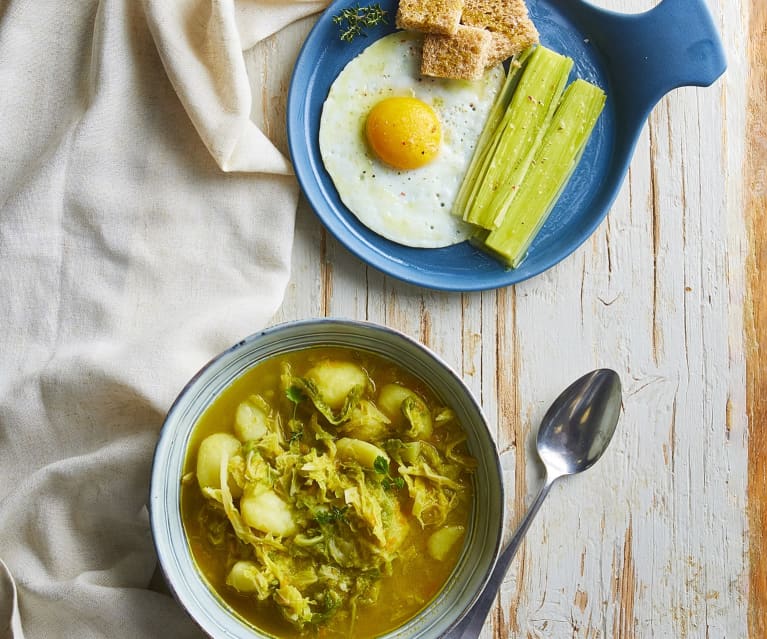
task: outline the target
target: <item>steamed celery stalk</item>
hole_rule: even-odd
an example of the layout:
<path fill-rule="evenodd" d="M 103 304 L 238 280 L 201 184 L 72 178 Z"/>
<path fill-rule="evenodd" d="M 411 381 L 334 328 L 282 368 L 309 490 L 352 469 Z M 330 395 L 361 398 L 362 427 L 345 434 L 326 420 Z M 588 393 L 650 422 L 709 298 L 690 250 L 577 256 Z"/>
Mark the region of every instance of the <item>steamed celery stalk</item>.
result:
<path fill-rule="evenodd" d="M 579 78 L 567 88 L 530 167 L 500 226 L 489 233 L 484 241 L 485 247 L 513 268 L 517 268 L 524 258 L 530 244 L 544 223 L 578 163 L 595 124 L 604 106 L 606 97 L 601 89 Z"/>
<path fill-rule="evenodd" d="M 527 170 L 563 92 L 573 64 L 573 60 L 541 46 L 537 46 L 526 65 L 510 103 L 499 126 L 499 135 L 496 146 L 486 158 L 486 171 L 481 181 L 477 184 L 474 198 L 468 204 L 464 219 L 468 222 L 490 229 L 494 228 L 502 221 L 493 205 L 497 193 L 512 184 L 520 184 Z"/>
<path fill-rule="evenodd" d="M 487 167 L 486 159 L 497 145 L 500 134 L 499 125 L 503 118 L 517 86 L 524 66 L 533 49 L 529 48 L 512 60 L 504 83 L 495 100 L 478 140 L 468 168 L 461 184 L 452 209 L 453 216 L 463 217 L 468 203 L 474 198 L 477 186 L 483 177 Z"/>

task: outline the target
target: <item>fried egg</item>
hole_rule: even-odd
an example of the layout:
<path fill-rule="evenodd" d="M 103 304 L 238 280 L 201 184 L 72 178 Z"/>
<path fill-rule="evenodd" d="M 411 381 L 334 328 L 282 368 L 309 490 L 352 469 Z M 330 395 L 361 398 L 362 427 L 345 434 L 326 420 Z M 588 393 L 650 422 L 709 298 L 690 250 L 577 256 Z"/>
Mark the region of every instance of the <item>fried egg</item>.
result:
<path fill-rule="evenodd" d="M 502 66 L 489 70 L 480 81 L 451 80 L 421 76 L 420 71 L 422 35 L 406 32 L 396 32 L 376 41 L 345 66 L 332 85 L 322 111 L 319 134 L 321 157 L 343 203 L 368 228 L 390 240 L 407 246 L 429 248 L 448 246 L 465 240 L 470 235 L 470 228 L 451 213 L 451 208 L 492 104 L 504 80 Z"/>

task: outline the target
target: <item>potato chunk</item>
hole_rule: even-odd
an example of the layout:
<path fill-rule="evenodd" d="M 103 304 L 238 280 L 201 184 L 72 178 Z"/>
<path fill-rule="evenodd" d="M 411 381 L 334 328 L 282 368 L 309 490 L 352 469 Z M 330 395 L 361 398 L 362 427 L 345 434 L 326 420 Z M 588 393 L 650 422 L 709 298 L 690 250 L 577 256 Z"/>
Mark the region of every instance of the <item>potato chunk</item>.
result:
<path fill-rule="evenodd" d="M 197 480 L 201 489 L 208 488 L 221 489 L 220 476 L 222 459 L 231 457 L 237 453 L 241 444 L 237 438 L 227 433 L 215 433 L 205 438 L 199 446 L 196 471 Z M 239 488 L 230 481 L 229 486 L 233 495 L 239 496 Z"/>
<path fill-rule="evenodd" d="M 239 404 L 236 412 L 234 429 L 237 436 L 243 442 L 251 440 L 261 439 L 268 432 L 267 419 L 266 413 L 258 406 L 250 400 L 245 400 Z"/>
<path fill-rule="evenodd" d="M 389 522 L 385 529 L 386 542 L 385 547 L 388 552 L 395 552 L 403 544 L 410 531 L 410 525 L 406 517 L 401 511 L 399 504 L 395 502 L 393 511 Z"/>
<path fill-rule="evenodd" d="M 312 381 L 315 385 L 325 403 L 334 410 L 340 409 L 350 392 L 356 387 L 365 387 L 368 382 L 368 378 L 364 370 L 359 366 L 351 362 L 330 360 L 324 360 L 306 372 L 306 378 Z"/>
<path fill-rule="evenodd" d="M 433 428 L 432 418 L 427 406 L 421 399 L 414 395 L 402 401 L 402 411 L 412 427 L 407 431 L 407 435 L 415 439 L 427 439 L 431 436 Z"/>
<path fill-rule="evenodd" d="M 261 488 L 255 491 L 247 491 L 240 501 L 240 510 L 245 523 L 255 529 L 265 533 L 270 533 L 278 537 L 283 537 L 295 534 L 297 530 L 296 524 L 288 504 L 277 495 L 273 490 Z"/>
<path fill-rule="evenodd" d="M 270 583 L 256 563 L 250 561 L 240 560 L 235 563 L 230 570 L 226 579 L 226 584 L 243 593 L 258 593 L 259 599 L 264 599 L 268 596 Z"/>
<path fill-rule="evenodd" d="M 381 457 L 389 461 L 389 457 L 383 450 L 372 444 L 358 439 L 344 437 L 336 441 L 336 453 L 339 458 L 344 459 L 350 459 L 357 462 L 362 466 L 373 470 L 376 458 Z"/>
<path fill-rule="evenodd" d="M 433 533 L 429 538 L 427 542 L 427 549 L 430 555 L 435 559 L 442 561 L 448 556 L 451 550 L 455 545 L 464 535 L 464 526 L 444 526 Z"/>
<path fill-rule="evenodd" d="M 394 423 L 401 423 L 403 418 L 402 409 L 402 404 L 405 399 L 415 396 L 415 393 L 409 389 L 396 383 L 385 384 L 380 390 L 378 397 L 378 406 L 383 413 Z"/>
<path fill-rule="evenodd" d="M 428 438 L 432 435 L 432 419 L 428 407 L 416 393 L 405 387 L 395 383 L 391 383 L 383 386 L 379 392 L 378 405 L 382 412 L 390 418 L 395 425 L 401 424 L 405 418 L 412 425 L 407 434 L 415 439 Z"/>

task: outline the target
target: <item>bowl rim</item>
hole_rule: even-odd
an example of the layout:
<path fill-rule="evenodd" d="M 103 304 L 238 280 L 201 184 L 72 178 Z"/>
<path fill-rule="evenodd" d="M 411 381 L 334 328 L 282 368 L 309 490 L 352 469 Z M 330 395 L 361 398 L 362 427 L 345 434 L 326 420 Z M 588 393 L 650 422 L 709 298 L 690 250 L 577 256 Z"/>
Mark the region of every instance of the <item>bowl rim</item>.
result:
<path fill-rule="evenodd" d="M 321 326 L 327 329 L 350 329 L 386 335 L 418 352 L 428 361 L 438 366 L 462 392 L 464 399 L 485 432 L 477 437 L 488 440 L 482 444 L 491 448 L 493 456 L 485 461 L 488 471 L 497 478 L 497 506 L 499 510 L 499 523 L 487 567 L 471 597 L 457 616 L 443 629 L 443 633 L 455 628 L 464 618 L 484 589 L 496 564 L 504 536 L 506 507 L 504 476 L 499 452 L 482 407 L 464 381 L 449 364 L 427 346 L 401 331 L 371 321 L 328 317 L 284 321 L 253 333 L 222 351 L 204 364 L 183 387 L 168 410 L 159 433 L 152 459 L 148 505 L 151 532 L 158 563 L 170 592 L 194 622 L 204 631 L 212 636 L 238 637 L 243 635 L 231 632 L 232 627 L 246 631 L 249 637 L 273 637 L 268 632 L 256 628 L 245 620 L 220 597 L 204 580 L 193 559 L 182 527 L 180 540 L 172 535 L 165 517 L 167 502 L 163 497 L 168 485 L 168 474 L 161 471 L 169 464 L 165 456 L 169 441 L 178 436 L 184 438 L 186 444 L 200 414 L 177 433 L 179 424 L 174 421 L 178 412 L 205 376 L 221 366 L 238 351 L 290 331 L 303 331 Z M 188 588 L 194 585 L 216 603 L 231 623 L 221 627 L 219 618 L 213 619 Z M 390 636 L 418 621 L 447 588 L 460 564 L 462 559 L 435 597 L 413 617 L 397 628 L 387 632 L 385 636 Z M 183 568 L 173 564 L 172 559 L 179 557 L 172 547 L 173 543 L 183 546 L 180 553 L 191 566 L 197 576 L 196 583 L 190 585 L 181 573 Z M 212 395 L 216 396 L 246 371 L 277 354 L 273 353 L 267 355 L 256 353 L 239 372 Z M 283 353 L 322 346 L 321 340 L 313 344 L 287 348 Z M 353 346 L 378 356 L 387 356 L 373 348 Z M 329 346 L 341 346 L 330 341 Z M 467 542 L 462 554 L 467 554 Z M 184 456 L 180 462 L 183 469 Z M 421 636 L 415 627 L 416 636 Z"/>

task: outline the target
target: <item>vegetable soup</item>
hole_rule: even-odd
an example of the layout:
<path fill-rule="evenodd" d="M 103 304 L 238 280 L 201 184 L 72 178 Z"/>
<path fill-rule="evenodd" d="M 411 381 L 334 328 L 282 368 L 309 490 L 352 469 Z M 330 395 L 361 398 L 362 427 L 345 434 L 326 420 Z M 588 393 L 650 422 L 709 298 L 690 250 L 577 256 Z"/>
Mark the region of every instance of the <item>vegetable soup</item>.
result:
<path fill-rule="evenodd" d="M 181 499 L 182 517 L 193 558 L 213 591 L 240 616 L 264 632 L 283 638 L 311 637 L 364 639 L 381 635 L 405 623 L 430 602 L 446 582 L 461 552 L 472 506 L 474 460 L 467 451 L 465 434 L 453 413 L 425 383 L 386 359 L 361 351 L 336 347 L 306 349 L 264 361 L 239 378 L 203 413 L 192 434 L 183 477 Z"/>

